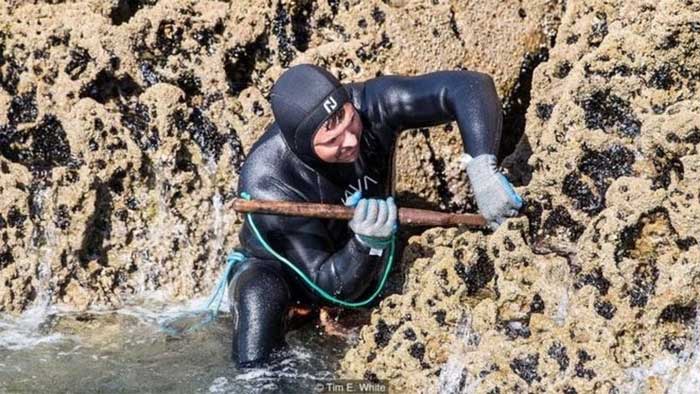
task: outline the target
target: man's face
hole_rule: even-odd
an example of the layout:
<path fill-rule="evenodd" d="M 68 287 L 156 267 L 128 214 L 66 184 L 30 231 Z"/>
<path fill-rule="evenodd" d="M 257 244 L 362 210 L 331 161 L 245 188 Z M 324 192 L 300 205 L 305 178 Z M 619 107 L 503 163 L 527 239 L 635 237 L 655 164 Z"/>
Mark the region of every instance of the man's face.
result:
<path fill-rule="evenodd" d="M 360 140 L 362 132 L 362 123 L 359 115 L 351 103 L 345 103 L 343 107 L 332 115 L 319 129 L 314 135 L 313 144 L 315 153 L 325 162 L 338 163 L 350 163 L 355 161 L 359 155 L 360 147 Z"/>

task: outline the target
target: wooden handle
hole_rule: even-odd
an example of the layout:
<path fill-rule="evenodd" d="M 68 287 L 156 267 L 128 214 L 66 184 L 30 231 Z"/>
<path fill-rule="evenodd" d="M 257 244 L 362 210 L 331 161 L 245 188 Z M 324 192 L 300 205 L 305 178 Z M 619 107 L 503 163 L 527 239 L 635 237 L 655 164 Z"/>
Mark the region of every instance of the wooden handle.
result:
<path fill-rule="evenodd" d="M 319 218 L 348 220 L 352 219 L 354 209 L 350 207 L 326 204 L 280 201 L 247 200 L 238 198 L 233 200 L 232 205 L 234 210 L 241 213 L 256 213 Z M 471 214 L 462 214 L 446 213 L 428 210 L 408 208 L 398 208 L 399 223 L 403 225 L 414 226 L 448 227 L 460 225 L 466 225 L 476 227 L 486 226 L 486 221 L 481 215 Z"/>

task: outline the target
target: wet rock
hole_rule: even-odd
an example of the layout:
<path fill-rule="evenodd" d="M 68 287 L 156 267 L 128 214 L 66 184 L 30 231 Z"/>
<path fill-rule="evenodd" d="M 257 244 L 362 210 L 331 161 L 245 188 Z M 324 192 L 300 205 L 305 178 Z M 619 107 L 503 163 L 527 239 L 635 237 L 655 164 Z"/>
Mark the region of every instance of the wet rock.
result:
<path fill-rule="evenodd" d="M 597 374 L 591 369 L 585 367 L 586 363 L 594 359 L 584 350 L 578 350 L 577 353 L 578 361 L 574 367 L 574 371 L 577 377 L 586 379 L 590 380 L 594 378 Z"/>
<path fill-rule="evenodd" d="M 103 70 L 96 75 L 95 79 L 91 81 L 80 90 L 79 98 L 88 97 L 100 103 L 104 104 L 111 100 L 116 99 L 120 97 L 127 98 L 141 93 L 141 87 L 134 81 L 130 75 L 126 74 L 121 77 L 116 77 L 111 71 Z"/>
<path fill-rule="evenodd" d="M 255 66 L 257 62 L 270 56 L 270 52 L 268 48 L 268 38 L 262 34 L 258 39 L 243 46 L 237 46 L 231 49 L 227 50 L 224 56 L 224 67 L 229 87 L 229 93 L 233 95 L 237 95 L 251 84 L 255 70 Z"/>
<path fill-rule="evenodd" d="M 467 293 L 471 295 L 475 294 L 480 289 L 484 287 L 493 277 L 495 272 L 493 263 L 483 249 L 477 249 L 477 261 L 468 266 L 460 261 L 456 263 L 454 268 L 457 274 L 464 282 L 467 287 Z M 458 255 L 454 256 L 461 260 L 458 253 Z"/>
<path fill-rule="evenodd" d="M 503 135 L 499 150 L 498 157 L 503 158 L 512 153 L 516 145 L 520 141 L 525 129 L 525 118 L 527 110 L 530 104 L 532 80 L 535 68 L 550 57 L 546 47 L 542 47 L 539 51 L 527 54 L 522 63 L 519 76 L 510 96 L 503 99 L 503 107 L 504 111 L 503 126 L 504 129 L 509 131 Z"/>
<path fill-rule="evenodd" d="M 522 379 L 530 385 L 533 381 L 540 380 L 539 373 L 538 375 L 539 355 L 537 354 L 530 354 L 524 357 L 513 359 L 510 363 L 510 367 L 514 373 L 515 373 Z"/>
<path fill-rule="evenodd" d="M 183 37 L 183 27 L 176 25 L 173 21 L 165 19 L 160 22 L 157 29 L 156 34 L 155 48 L 159 51 L 162 56 L 167 57 L 179 53 L 181 49 L 181 44 Z"/>
<path fill-rule="evenodd" d="M 10 107 L 7 116 L 9 121 L 9 125 L 16 125 L 22 123 L 27 123 L 34 122 L 36 119 L 38 114 L 35 97 L 36 95 L 34 90 L 33 90 L 24 94 L 14 96 L 10 104 Z"/>
<path fill-rule="evenodd" d="M 629 103 L 611 91 L 611 89 L 595 90 L 592 94 L 591 94 L 578 102 L 585 112 L 586 127 L 593 129 L 599 129 L 607 133 L 616 132 L 620 135 L 626 137 L 634 137 L 640 134 L 641 123 L 635 115 L 631 108 Z"/>
<path fill-rule="evenodd" d="M 659 316 L 658 320 L 662 323 L 676 323 L 691 324 L 697 318 L 697 303 L 693 301 L 685 305 L 681 304 L 672 304 L 665 307 Z"/>
<path fill-rule="evenodd" d="M 547 352 L 548 355 L 557 362 L 560 371 L 564 371 L 568 368 L 569 364 L 569 359 L 566 348 L 561 344 L 555 341 L 549 348 Z"/>
<path fill-rule="evenodd" d="M 81 248 L 78 252 L 81 263 L 86 264 L 91 261 L 96 260 L 101 265 L 107 265 L 108 261 L 107 252 L 105 248 L 105 241 L 110 238 L 112 229 L 111 216 L 113 208 L 112 196 L 106 184 L 96 181 L 92 187 L 95 191 L 94 209 L 87 221 L 87 227 L 82 243 Z"/>
<path fill-rule="evenodd" d="M 70 75 L 71 80 L 77 80 L 80 76 L 86 69 L 88 64 L 92 59 L 88 52 L 85 48 L 80 47 L 76 47 L 70 51 L 70 59 L 69 63 L 64 67 L 64 72 Z"/>
<path fill-rule="evenodd" d="M 541 120 L 546 121 L 550 119 L 553 110 L 553 106 L 550 104 L 541 103 L 537 103 L 536 106 L 536 111 L 537 115 Z"/>
<path fill-rule="evenodd" d="M 604 318 L 609 320 L 613 318 L 616 312 L 616 308 L 613 304 L 608 301 L 595 301 L 594 306 L 597 313 Z"/>
<path fill-rule="evenodd" d="M 157 129 L 150 127 L 151 118 L 148 107 L 142 103 L 136 103 L 130 106 L 124 105 L 121 106 L 121 121 L 124 127 L 129 130 L 132 138 L 139 146 L 143 150 L 152 150 L 158 148 L 160 141 L 160 137 Z"/>
<path fill-rule="evenodd" d="M 380 320 L 377 325 L 376 330 L 374 337 L 375 344 L 380 348 L 385 347 L 390 341 L 393 334 L 397 327 L 388 325 L 384 320 Z"/>
<path fill-rule="evenodd" d="M 132 18 L 137 11 L 145 6 L 154 5 L 158 0 L 117 0 L 113 5 L 110 13 L 110 17 L 112 24 L 119 25 L 126 23 Z"/>
<path fill-rule="evenodd" d="M 575 171 L 568 174 L 564 180 L 562 192 L 573 200 L 575 207 L 590 214 L 596 214 L 605 208 L 605 194 L 611 181 L 620 177 L 632 174 L 632 167 L 635 161 L 634 153 L 627 148 L 617 145 L 613 145 L 605 150 L 599 151 L 584 149 L 584 154 L 581 158 L 578 165 L 579 173 Z M 587 175 L 595 187 L 595 192 L 582 180 L 581 174 Z"/>

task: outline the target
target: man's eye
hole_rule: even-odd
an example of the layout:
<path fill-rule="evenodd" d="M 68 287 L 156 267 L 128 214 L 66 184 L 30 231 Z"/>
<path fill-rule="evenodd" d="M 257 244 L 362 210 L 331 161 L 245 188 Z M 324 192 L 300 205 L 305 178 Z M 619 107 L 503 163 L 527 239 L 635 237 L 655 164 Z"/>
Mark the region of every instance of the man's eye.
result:
<path fill-rule="evenodd" d="M 331 118 L 330 117 L 326 123 L 326 129 L 328 130 L 332 129 L 337 126 L 336 118 L 337 117 L 333 116 Z"/>
<path fill-rule="evenodd" d="M 344 109 L 341 109 L 338 114 L 337 117 L 337 123 L 339 123 L 344 119 L 344 115 L 345 113 Z"/>

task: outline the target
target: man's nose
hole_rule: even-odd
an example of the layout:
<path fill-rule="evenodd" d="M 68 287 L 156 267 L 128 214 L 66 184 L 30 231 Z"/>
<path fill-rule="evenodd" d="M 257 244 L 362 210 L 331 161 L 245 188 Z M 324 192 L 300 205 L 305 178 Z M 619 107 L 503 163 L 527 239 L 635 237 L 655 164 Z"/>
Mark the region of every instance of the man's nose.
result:
<path fill-rule="evenodd" d="M 354 148 L 357 144 L 358 140 L 357 136 L 353 133 L 349 131 L 346 130 L 345 133 L 342 146 L 344 148 Z"/>

